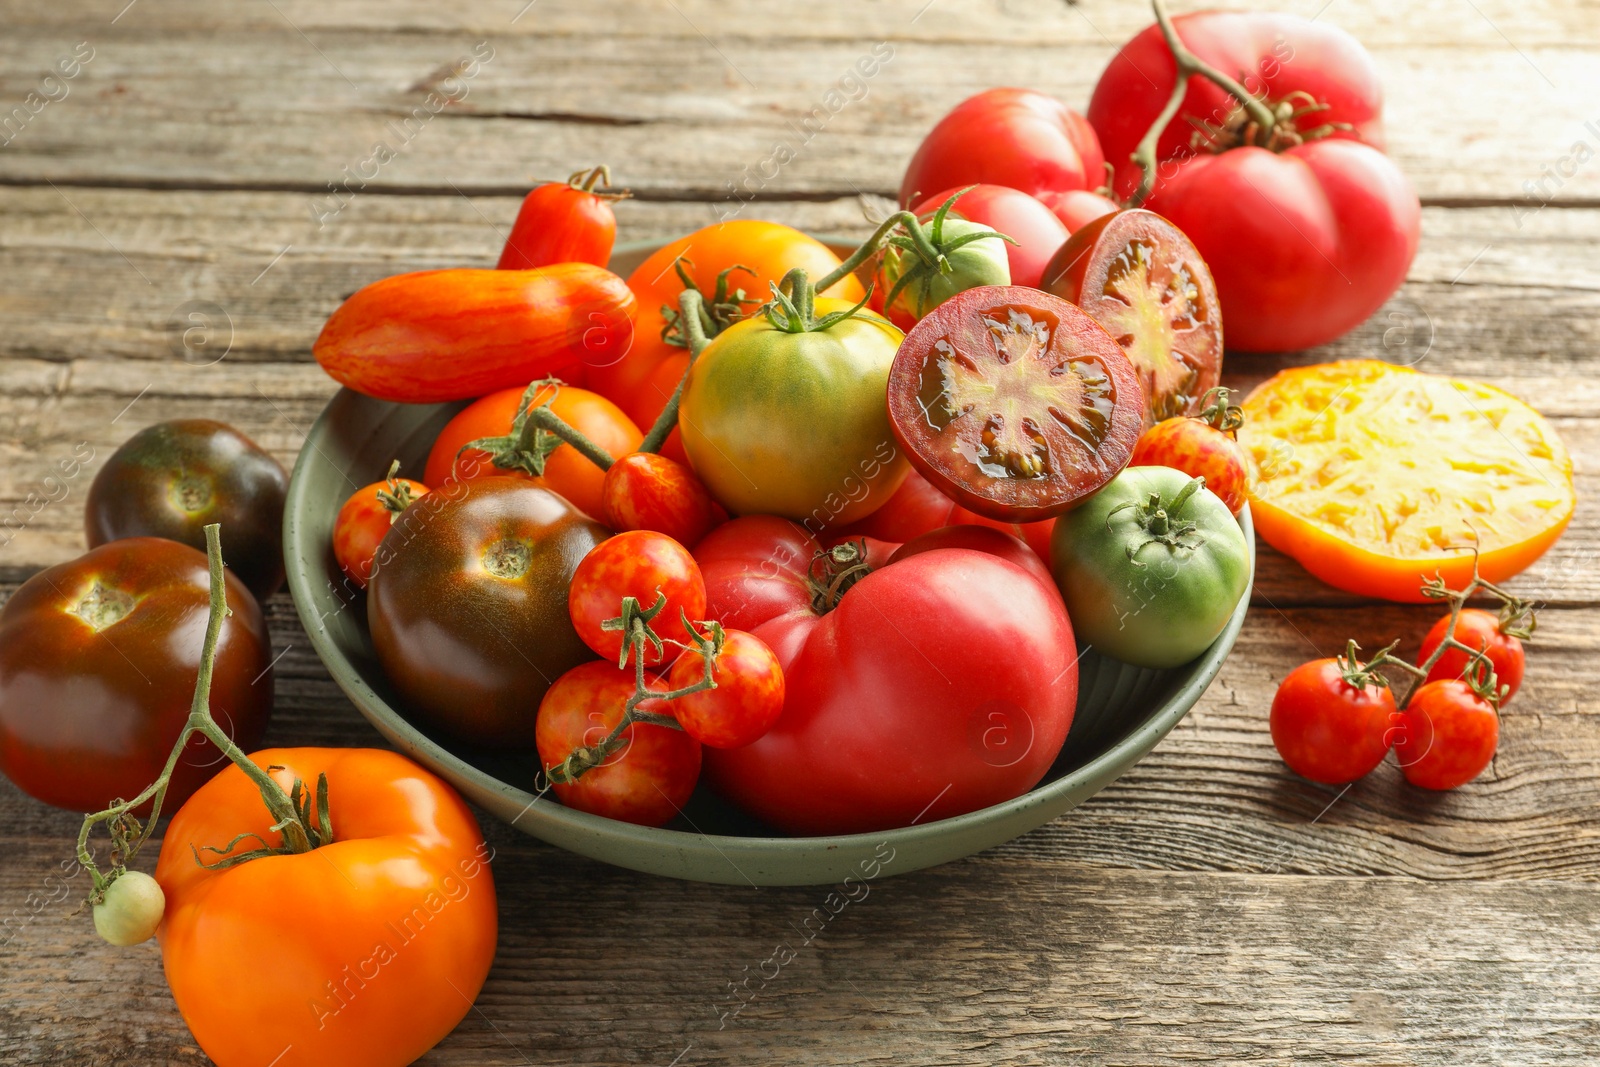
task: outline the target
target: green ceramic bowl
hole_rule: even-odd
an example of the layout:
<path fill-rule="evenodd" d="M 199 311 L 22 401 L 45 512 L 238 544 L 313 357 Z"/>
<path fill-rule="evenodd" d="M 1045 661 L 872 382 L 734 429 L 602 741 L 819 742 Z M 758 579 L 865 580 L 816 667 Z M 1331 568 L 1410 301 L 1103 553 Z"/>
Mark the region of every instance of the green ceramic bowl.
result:
<path fill-rule="evenodd" d="M 904 873 L 952 860 L 1008 841 L 1072 809 L 1129 769 L 1165 736 L 1201 697 L 1234 644 L 1249 605 L 1245 596 L 1220 637 L 1199 659 L 1179 669 L 1138 669 L 1088 652 L 1081 660 L 1077 713 L 1064 749 L 1042 782 L 1022 797 L 954 818 L 873 834 L 801 838 L 777 836 L 702 788 L 674 824 L 655 830 L 568 810 L 551 795 L 534 796 L 536 759 L 532 754 L 474 749 L 425 731 L 409 719 L 375 659 L 365 621 L 365 595 L 350 592 L 331 554 L 330 533 L 338 507 L 355 488 L 382 478 L 392 458 L 401 459 L 403 472 L 419 475 L 433 438 L 462 404 L 401 405 L 342 390 L 327 405 L 307 437 L 292 475 L 285 516 L 284 542 L 289 586 L 304 628 L 331 675 L 364 715 L 393 745 L 457 786 L 468 798 L 521 831 L 583 855 L 645 872 L 708 882 L 763 885 L 827 884 L 852 876 Z M 640 244 L 619 247 L 612 266 L 624 274 L 658 246 Z M 1240 517 L 1254 561 L 1254 536 L 1247 509 Z"/>

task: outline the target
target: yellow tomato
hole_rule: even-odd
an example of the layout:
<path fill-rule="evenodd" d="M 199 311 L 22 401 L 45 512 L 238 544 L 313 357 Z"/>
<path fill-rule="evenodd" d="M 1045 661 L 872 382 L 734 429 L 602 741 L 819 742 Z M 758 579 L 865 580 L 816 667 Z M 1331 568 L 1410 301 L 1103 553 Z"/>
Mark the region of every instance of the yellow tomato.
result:
<path fill-rule="evenodd" d="M 1456 589 L 1470 580 L 1475 545 L 1483 578 L 1498 582 L 1524 570 L 1555 542 L 1569 521 L 1576 503 L 1570 457 L 1551 425 L 1527 404 L 1490 385 L 1425 374 L 1377 361 L 1355 360 L 1291 369 L 1265 382 L 1246 399 L 1240 439 L 1256 468 L 1250 495 L 1255 528 L 1266 541 L 1330 584 L 1353 593 L 1399 601 L 1421 601 L 1420 586 L 1437 573 Z"/>

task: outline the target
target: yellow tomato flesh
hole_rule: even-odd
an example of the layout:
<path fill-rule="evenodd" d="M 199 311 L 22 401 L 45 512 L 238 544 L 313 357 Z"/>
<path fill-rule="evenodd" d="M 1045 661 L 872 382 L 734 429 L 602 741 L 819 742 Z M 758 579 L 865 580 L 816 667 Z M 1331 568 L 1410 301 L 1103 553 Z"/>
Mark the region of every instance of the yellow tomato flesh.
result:
<path fill-rule="evenodd" d="M 1570 456 L 1552 427 L 1530 406 L 1493 386 L 1421 373 L 1377 361 L 1353 360 L 1286 370 L 1258 387 L 1243 404 L 1245 420 L 1239 436 L 1255 467 L 1250 497 L 1256 528 L 1263 538 L 1327 583 L 1350 592 L 1399 601 L 1421 601 L 1420 586 L 1437 573 L 1457 589 L 1471 579 L 1473 546 L 1477 544 L 1482 577 L 1499 582 L 1525 569 L 1559 538 L 1576 505 Z"/>

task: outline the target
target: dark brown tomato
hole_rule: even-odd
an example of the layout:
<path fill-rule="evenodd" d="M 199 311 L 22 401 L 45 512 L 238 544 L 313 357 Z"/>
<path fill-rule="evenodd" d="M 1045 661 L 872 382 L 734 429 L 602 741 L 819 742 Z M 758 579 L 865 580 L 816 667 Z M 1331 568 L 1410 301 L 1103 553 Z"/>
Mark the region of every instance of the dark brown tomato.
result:
<path fill-rule="evenodd" d="M 448 484 L 423 497 L 404 512 L 380 545 L 368 597 L 368 619 L 374 646 L 389 680 L 415 715 L 463 740 L 482 745 L 532 746 L 538 705 L 549 685 L 574 665 L 595 658 L 577 635 L 567 612 L 568 589 L 578 562 L 611 533 L 558 495 L 521 478 L 495 477 Z"/>
<path fill-rule="evenodd" d="M 118 798 L 134 798 L 160 775 L 190 711 L 209 612 L 209 572 L 205 554 L 168 539 L 124 538 L 33 575 L 0 609 L 0 770 L 27 793 L 47 803 L 81 812 L 102 810 Z M 220 631 L 209 700 L 214 719 L 246 752 L 258 747 L 272 707 L 273 681 L 269 636 L 256 600 L 235 575 L 225 578 L 230 613 Z M 179 757 L 163 808 L 170 814 L 229 761 L 211 742 L 196 737 Z"/>
<path fill-rule="evenodd" d="M 1126 466 L 1140 431 L 1144 404 L 1136 372 L 1117 342 L 1080 309 L 1058 297 L 1025 287 L 997 286 L 967 290 L 939 306 L 912 329 L 895 356 L 888 384 L 888 407 L 895 436 L 915 467 L 938 488 L 972 513 L 1000 521 L 1026 523 L 1056 516 L 1104 485 Z"/>
<path fill-rule="evenodd" d="M 284 577 L 281 531 L 288 477 L 280 464 L 249 438 L 224 423 L 206 419 L 185 419 L 154 424 L 133 435 L 108 458 L 90 486 L 85 515 L 87 541 L 91 548 L 125 537 L 162 536 L 205 552 L 204 525 L 221 523 L 225 564 L 262 600 L 280 588 Z"/>
<path fill-rule="evenodd" d="M 1196 414 L 1207 391 L 1219 384 L 1224 347 L 1221 310 L 1211 272 L 1190 239 L 1168 220 L 1148 210 L 1131 209 L 1100 217 L 1075 230 L 1044 270 L 1042 288 L 1081 307 L 1117 340 L 1136 367 L 1146 398 L 1145 426 L 1181 415 Z"/>

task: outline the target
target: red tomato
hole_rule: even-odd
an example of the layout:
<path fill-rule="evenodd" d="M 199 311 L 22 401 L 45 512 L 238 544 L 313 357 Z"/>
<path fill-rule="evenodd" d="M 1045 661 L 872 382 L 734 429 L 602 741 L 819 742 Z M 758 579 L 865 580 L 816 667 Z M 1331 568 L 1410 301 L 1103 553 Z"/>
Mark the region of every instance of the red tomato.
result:
<path fill-rule="evenodd" d="M 462 269 L 415 272 L 382 279 L 355 292 L 329 317 L 314 345 L 314 355 L 327 373 L 342 385 L 380 399 L 413 403 L 441 402 L 480 396 L 548 376 L 564 376 L 619 360 L 632 343 L 636 299 L 621 278 L 589 263 L 565 263 L 527 271 Z"/>
<path fill-rule="evenodd" d="M 919 217 L 934 212 L 949 198 L 961 192 L 952 211 L 953 215 L 986 225 L 1016 241 L 1006 245 L 1011 284 L 1038 288 L 1046 265 L 1069 235 L 1067 229 L 1051 210 L 1035 198 L 1018 190 L 998 185 L 979 184 L 967 188 L 963 194 L 961 187 L 944 190 L 921 201 L 912 209 Z"/>
<path fill-rule="evenodd" d="M 1397 719 L 1395 699 L 1387 685 L 1347 672 L 1344 660 L 1327 657 L 1298 666 L 1280 684 L 1270 709 L 1270 734 L 1280 755 L 1292 771 L 1319 783 L 1338 785 L 1357 780 L 1379 766 L 1390 746 L 1390 727 Z"/>
<path fill-rule="evenodd" d="M 1497 685 L 1508 687 L 1499 701 L 1503 704 L 1516 694 L 1523 679 L 1525 663 L 1525 655 L 1522 643 L 1517 636 L 1502 633 L 1497 615 L 1480 609 L 1465 608 L 1460 613 L 1453 636 L 1457 640 L 1475 649 L 1484 651 L 1494 672 Z M 1426 678 L 1428 682 L 1462 678 L 1474 659 L 1459 649 L 1448 649 L 1430 670 Z M 1425 663 L 1442 642 L 1449 625 L 1449 616 L 1445 615 L 1433 626 L 1424 639 L 1418 660 L 1419 664 Z"/>
<path fill-rule="evenodd" d="M 1054 594 L 1057 590 L 1055 580 L 1048 566 L 1032 548 L 1018 537 L 991 526 L 964 524 L 943 527 L 921 535 L 898 547 L 887 562 L 893 563 L 924 552 L 948 548 L 959 548 L 990 553 L 1015 564 L 1044 584 Z"/>
<path fill-rule="evenodd" d="M 1219 389 L 1208 395 L 1218 397 L 1201 417 L 1181 416 L 1164 420 L 1145 430 L 1136 444 L 1130 466 L 1166 466 L 1205 480 L 1205 487 L 1213 491 L 1236 516 L 1248 500 L 1249 470 L 1245 452 L 1231 432 L 1239 422 L 1238 409 L 1227 406 L 1227 390 Z"/>
<path fill-rule="evenodd" d="M 619 663 L 625 639 L 623 632 L 604 630 L 603 622 L 620 617 L 623 598 L 633 596 L 644 610 L 652 607 L 661 593 L 667 597 L 666 606 L 650 625 L 661 638 L 687 643 L 693 639 L 681 622 L 685 613 L 692 622 L 706 618 L 705 586 L 696 561 L 683 546 L 666 535 L 643 529 L 619 534 L 594 547 L 578 565 L 567 593 L 570 616 L 580 638 L 601 657 Z M 653 665 L 676 658 L 676 649 L 659 652 L 646 644 L 645 663 Z"/>
<path fill-rule="evenodd" d="M 992 286 L 963 291 L 937 307 L 914 327 L 895 355 L 888 383 L 888 408 L 894 435 L 918 471 L 961 505 L 990 519 L 1028 523 L 1054 517 L 1105 485 L 1126 466 L 1142 425 L 1145 403 L 1137 373 L 1118 343 L 1078 307 L 1050 294 L 1022 287 Z"/>
<path fill-rule="evenodd" d="M 603 178 L 609 187 L 609 169 L 603 166 L 576 173 L 565 182 L 548 182 L 535 187 L 524 199 L 496 268 L 503 270 L 521 270 L 579 261 L 603 267 L 607 266 L 615 239 L 616 219 L 609 202 L 618 195 L 594 192 L 596 184 Z"/>
<path fill-rule="evenodd" d="M 1381 94 L 1372 59 L 1351 36 L 1328 25 L 1279 14 L 1202 12 L 1173 19 L 1177 34 L 1193 53 L 1265 98 L 1268 108 L 1299 112 L 1259 147 L 1231 98 L 1205 77 L 1190 77 L 1184 102 L 1159 138 L 1158 181 L 1146 204 L 1188 234 L 1214 275 L 1231 348 L 1252 351 L 1294 350 L 1328 342 L 1362 322 L 1398 288 L 1416 251 L 1421 210 L 1415 193 L 1397 167 L 1381 153 Z M 1114 56 L 1096 87 L 1088 114 L 1118 172 L 1115 188 L 1126 196 L 1139 182 L 1130 154 L 1166 105 L 1174 83 L 1175 64 L 1158 27 L 1151 25 Z M 1199 123 L 1215 130 L 1209 145 L 1190 147 Z"/>
<path fill-rule="evenodd" d="M 940 528 L 958 525 L 984 525 L 1021 538 L 1044 560 L 1048 563 L 1050 538 L 1055 519 L 1026 523 L 1009 523 L 984 517 L 956 504 L 914 469 L 909 471 L 901 487 L 884 506 L 870 515 L 831 534 L 830 539 L 835 541 L 859 537 L 873 538 L 898 545 Z"/>
<path fill-rule="evenodd" d="M 633 723 L 621 736 L 627 743 L 600 764 L 571 782 L 551 784 L 558 798 L 569 807 L 595 815 L 648 826 L 661 826 L 676 816 L 692 794 L 701 769 L 701 744 L 683 731 L 649 723 Z M 540 761 L 546 773 L 582 746 L 599 744 L 622 720 L 625 704 L 635 691 L 634 668 L 618 669 L 614 663 L 594 661 L 574 667 L 556 680 L 539 703 L 535 738 Z M 640 710 L 671 716 L 673 705 L 652 700 L 641 703 Z M 661 679 L 647 673 L 646 687 L 653 690 L 665 689 Z"/>
<path fill-rule="evenodd" d="M 1049 208 L 1063 224 L 1069 233 L 1074 232 L 1089 222 L 1120 209 L 1120 204 L 1099 193 L 1086 190 L 1067 190 L 1037 193 L 1037 198 Z"/>
<path fill-rule="evenodd" d="M 1085 118 L 1055 98 L 1030 90 L 1015 88 L 993 88 L 966 99 L 936 124 L 919 146 L 908 167 L 900 189 L 900 203 L 907 206 L 934 191 L 978 183 L 1001 185 L 1031 194 L 1058 190 L 1093 189 L 1104 183 L 1104 157 L 1093 128 Z"/>
<path fill-rule="evenodd" d="M 427 487 L 420 482 L 392 476 L 388 479 L 364 486 L 347 499 L 336 516 L 332 537 L 332 548 L 341 570 L 360 588 L 365 588 L 371 577 L 378 548 L 396 519 L 410 503 L 427 493 Z"/>
<path fill-rule="evenodd" d="M 617 531 L 651 530 L 663 533 L 687 548 L 692 548 L 719 521 L 718 508 L 701 482 L 687 467 L 666 457 L 651 453 L 634 453 L 618 459 L 606 473 L 602 489 L 604 519 Z"/>
<path fill-rule="evenodd" d="M 806 573 L 820 546 L 792 522 L 759 516 L 736 519 L 708 535 L 698 548 L 712 617 L 747 627 L 776 653 L 786 678 L 784 711 L 767 735 L 744 748 L 706 752 L 709 779 L 725 796 L 772 825 L 796 834 L 857 833 L 943 819 L 1019 796 L 1040 780 L 1059 752 L 1072 720 L 1077 691 L 1076 644 L 1061 600 L 1019 566 L 987 553 L 961 549 L 935 549 L 893 563 L 850 584 L 832 609 L 819 614 Z"/>
<path fill-rule="evenodd" d="M 1394 731 L 1394 750 L 1402 772 L 1411 784 L 1434 790 L 1451 790 L 1477 777 L 1491 763 L 1498 744 L 1498 714 L 1493 704 L 1475 692 L 1466 681 L 1456 679 L 1428 682 L 1417 690 Z"/>
<path fill-rule="evenodd" d="M 783 712 L 785 679 L 777 658 L 764 642 L 745 631 L 727 630 L 723 647 L 713 663 L 713 676 L 717 687 L 679 697 L 671 702 L 671 710 L 686 732 L 704 745 L 722 749 L 742 747 L 764 736 Z M 690 686 L 704 678 L 704 658 L 690 650 L 677 659 L 668 676 L 669 687 L 674 690 Z"/>
<path fill-rule="evenodd" d="M 423 478 L 428 485 L 439 487 L 452 479 L 464 481 L 497 476 L 521 477 L 558 493 L 591 517 L 602 516 L 605 472 L 570 445 L 540 437 L 554 448 L 542 458 L 543 474 L 534 474 L 540 463 L 527 449 L 510 440 L 493 453 L 476 449 L 460 450 L 471 441 L 510 434 L 515 420 L 524 407 L 525 386 L 497 391 L 472 403 L 448 421 L 430 450 Z M 568 385 L 542 387 L 530 402 L 535 405 L 549 401 L 550 410 L 617 458 L 635 451 L 644 438 L 637 427 L 614 403 L 592 391 Z"/>

